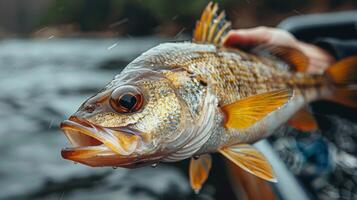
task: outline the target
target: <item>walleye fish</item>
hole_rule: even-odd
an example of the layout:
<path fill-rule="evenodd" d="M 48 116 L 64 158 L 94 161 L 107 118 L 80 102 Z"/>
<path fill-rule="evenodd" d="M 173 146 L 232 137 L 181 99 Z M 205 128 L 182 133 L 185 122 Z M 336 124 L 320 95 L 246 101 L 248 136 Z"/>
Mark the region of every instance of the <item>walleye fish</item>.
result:
<path fill-rule="evenodd" d="M 308 58 L 298 50 L 284 46 L 262 45 L 248 51 L 223 46 L 225 37 L 230 29 L 230 22 L 226 22 L 224 12 L 218 13 L 218 5 L 209 3 L 196 25 L 192 42 L 165 43 L 148 50 L 133 61 L 103 89 L 83 103 L 76 113 L 60 124 L 72 147 L 61 150 L 63 158 L 94 167 L 109 166 L 131 168 L 163 162 L 175 162 L 191 158 L 189 169 L 191 187 L 198 192 L 207 178 L 212 165 L 210 153 L 218 152 L 243 169 L 267 181 L 276 181 L 273 169 L 263 154 L 250 144 L 270 135 L 278 128 L 290 119 L 289 124 L 299 129 L 306 131 L 317 129 L 317 124 L 313 117 L 305 108 L 308 103 L 320 99 L 325 99 L 356 107 L 357 91 L 353 86 L 357 79 L 357 57 L 350 57 L 336 63 L 321 74 L 310 74 L 305 72 L 309 62 Z"/>

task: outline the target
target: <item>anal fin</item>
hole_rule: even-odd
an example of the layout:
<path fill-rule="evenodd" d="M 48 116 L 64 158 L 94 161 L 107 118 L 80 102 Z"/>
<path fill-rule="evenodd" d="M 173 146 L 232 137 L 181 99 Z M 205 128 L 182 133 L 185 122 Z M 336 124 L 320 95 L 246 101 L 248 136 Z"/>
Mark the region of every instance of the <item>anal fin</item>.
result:
<path fill-rule="evenodd" d="M 301 108 L 288 122 L 288 124 L 299 130 L 304 131 L 313 131 L 318 129 L 318 125 L 315 119 L 315 118 L 310 111 L 306 108 Z"/>
<path fill-rule="evenodd" d="M 275 175 L 271 166 L 269 162 L 261 152 L 251 145 L 245 144 L 237 144 L 239 145 L 235 145 L 221 149 L 218 151 L 231 161 L 243 169 L 263 179 L 271 182 L 275 182 L 277 181 Z"/>

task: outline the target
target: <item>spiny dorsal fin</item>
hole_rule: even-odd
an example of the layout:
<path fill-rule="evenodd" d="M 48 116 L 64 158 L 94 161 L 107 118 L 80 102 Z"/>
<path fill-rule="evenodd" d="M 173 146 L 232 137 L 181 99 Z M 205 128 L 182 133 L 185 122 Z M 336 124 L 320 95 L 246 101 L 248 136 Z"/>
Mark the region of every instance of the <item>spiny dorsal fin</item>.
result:
<path fill-rule="evenodd" d="M 217 16 L 218 5 L 219 4 L 215 3 L 210 2 L 207 6 L 203 12 L 199 21 L 197 21 L 195 29 L 193 35 L 194 35 L 193 40 L 194 42 L 201 43 L 210 43 L 218 45 L 222 45 L 224 38 L 230 29 L 231 27 L 231 22 L 226 21 L 225 18 L 225 12 L 223 11 L 218 15 Z"/>
<path fill-rule="evenodd" d="M 318 129 L 318 125 L 316 121 L 314 116 L 312 114 L 308 109 L 308 108 L 305 107 L 301 109 L 288 121 L 289 125 L 290 125 L 299 130 L 304 131 L 313 131 Z"/>
<path fill-rule="evenodd" d="M 209 154 L 205 154 L 196 159 L 195 158 L 191 158 L 189 169 L 190 183 L 193 190 L 197 193 L 198 193 L 204 183 L 207 179 L 212 165 L 212 159 L 210 155 Z"/>
<path fill-rule="evenodd" d="M 277 181 L 275 177 L 275 175 L 271 166 L 268 161 L 263 154 L 254 147 L 250 145 L 246 144 L 239 144 L 220 149 L 219 152 L 222 154 L 231 161 L 243 169 L 263 179 L 268 181 L 275 182 Z"/>
<path fill-rule="evenodd" d="M 309 58 L 302 52 L 301 51 L 291 47 L 276 45 L 268 44 L 264 44 L 256 47 L 252 49 L 252 53 L 263 56 L 267 56 L 276 57 L 282 60 L 288 64 L 294 67 L 295 70 L 300 72 L 304 72 L 308 69 L 309 63 Z"/>
<path fill-rule="evenodd" d="M 289 89 L 281 89 L 283 90 L 278 90 L 252 96 L 242 99 L 222 107 L 222 110 L 225 114 L 225 127 L 230 128 L 237 128 L 239 129 L 246 128 L 254 124 L 263 118 L 270 113 L 279 108 L 288 102 L 293 95 L 293 91 Z"/>

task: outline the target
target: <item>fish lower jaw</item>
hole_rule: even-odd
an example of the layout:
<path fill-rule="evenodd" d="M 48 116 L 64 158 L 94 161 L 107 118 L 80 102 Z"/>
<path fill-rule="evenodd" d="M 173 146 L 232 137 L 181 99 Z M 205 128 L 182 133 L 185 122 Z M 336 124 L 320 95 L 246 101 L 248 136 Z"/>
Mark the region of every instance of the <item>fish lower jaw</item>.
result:
<path fill-rule="evenodd" d="M 74 161 L 84 159 L 88 159 L 94 157 L 113 156 L 116 154 L 116 153 L 110 150 L 110 149 L 103 145 L 99 145 L 101 146 L 89 146 L 73 147 L 69 147 L 62 149 L 61 154 L 64 159 L 72 160 Z"/>
<path fill-rule="evenodd" d="M 111 167 L 132 168 L 136 168 L 142 166 L 150 165 L 151 164 L 156 163 L 161 159 L 161 155 L 147 157 L 143 156 L 140 160 L 136 155 L 124 156 L 120 155 L 113 151 L 109 148 L 104 145 L 100 145 L 98 146 L 72 147 L 62 149 L 61 154 L 64 159 L 70 160 L 76 163 L 80 163 L 92 167 Z"/>
<path fill-rule="evenodd" d="M 78 147 L 62 149 L 61 154 L 63 158 L 69 160 L 89 166 L 94 167 L 124 167 L 129 164 L 134 162 L 136 158 L 130 157 L 123 157 L 119 155 L 112 151 L 108 148 L 103 145 L 103 146 Z"/>

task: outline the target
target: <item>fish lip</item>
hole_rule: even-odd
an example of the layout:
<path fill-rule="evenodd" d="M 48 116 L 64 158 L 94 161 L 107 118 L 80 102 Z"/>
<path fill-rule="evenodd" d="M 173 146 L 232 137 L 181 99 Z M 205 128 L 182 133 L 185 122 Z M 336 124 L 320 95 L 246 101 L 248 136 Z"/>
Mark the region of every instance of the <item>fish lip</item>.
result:
<path fill-rule="evenodd" d="M 95 125 L 84 119 L 75 116 L 71 116 L 68 120 L 63 121 L 60 125 L 60 129 L 61 128 L 73 147 L 64 149 L 62 155 L 68 155 L 64 152 L 80 150 L 84 148 L 89 148 L 93 149 L 111 151 L 122 156 L 128 156 L 134 153 L 138 145 L 140 138 L 138 135 L 133 135 L 133 133 L 123 132 L 126 130 L 114 130 L 110 128 L 103 127 Z M 88 141 L 83 143 L 82 140 Z M 92 142 L 95 145 L 91 145 Z M 118 139 L 121 138 L 122 140 Z"/>
<path fill-rule="evenodd" d="M 157 155 L 145 156 L 139 158 L 130 156 L 123 156 L 119 155 L 105 147 L 101 149 L 96 146 L 95 147 L 71 148 L 66 148 L 61 151 L 61 154 L 63 158 L 89 166 L 94 167 L 99 167 L 112 166 L 126 168 L 135 168 L 152 164 L 158 162 L 162 157 L 161 155 Z"/>
<path fill-rule="evenodd" d="M 118 154 L 103 145 L 99 146 L 82 147 L 74 148 L 64 148 L 61 152 L 61 156 L 65 159 L 80 163 L 88 166 L 95 167 L 113 166 L 120 167 L 124 167 L 132 165 L 138 160 L 135 157 L 125 156 L 118 155 Z"/>
<path fill-rule="evenodd" d="M 112 151 L 108 148 L 102 145 L 100 146 L 95 146 L 75 147 L 67 147 L 62 149 L 61 152 L 61 156 L 65 159 L 76 161 L 78 161 L 82 159 L 86 159 L 96 157 L 103 154 L 107 153 L 107 155 L 115 155 L 115 152 Z"/>

